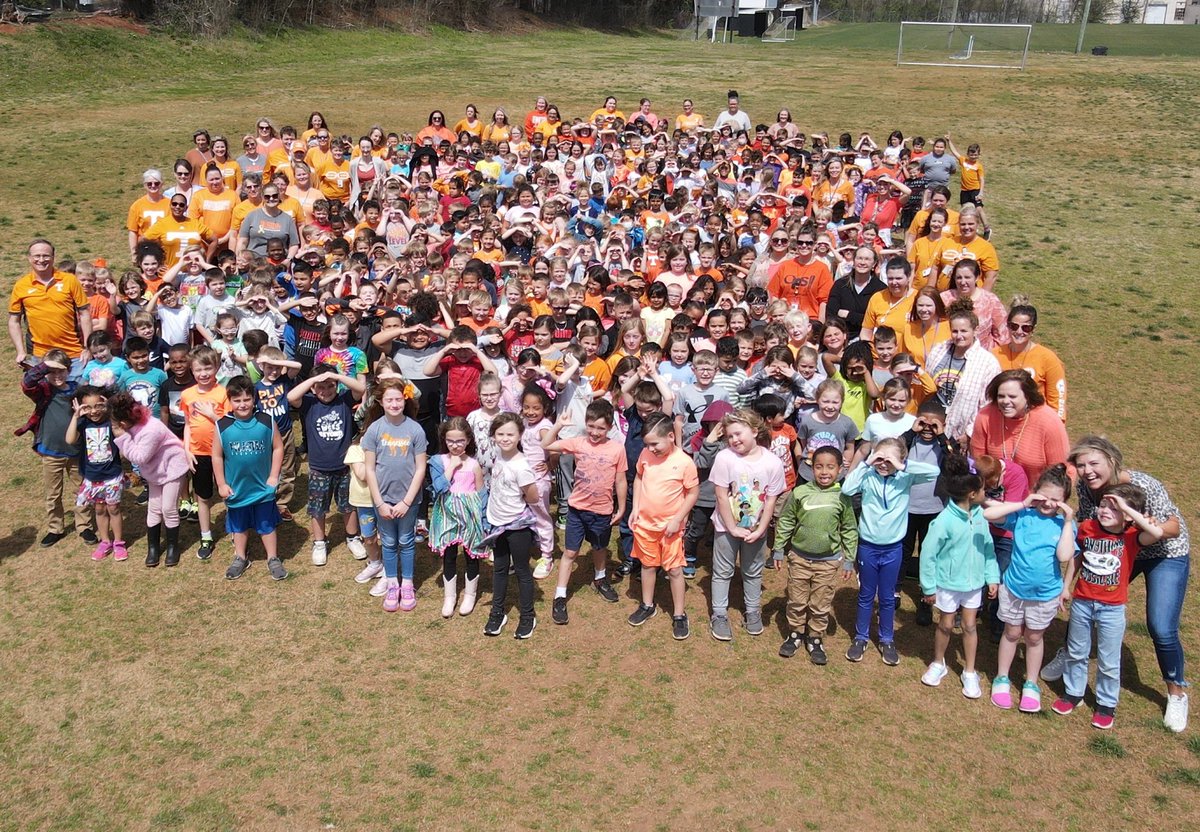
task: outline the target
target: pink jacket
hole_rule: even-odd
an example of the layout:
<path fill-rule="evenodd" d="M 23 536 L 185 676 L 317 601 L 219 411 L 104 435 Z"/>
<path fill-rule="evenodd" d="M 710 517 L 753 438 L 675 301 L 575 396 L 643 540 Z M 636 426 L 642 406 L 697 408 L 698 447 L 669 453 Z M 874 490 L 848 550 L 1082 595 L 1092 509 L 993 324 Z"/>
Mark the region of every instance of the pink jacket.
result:
<path fill-rule="evenodd" d="M 142 476 L 152 484 L 161 485 L 179 478 L 188 472 L 189 465 L 182 441 L 173 434 L 160 419 L 150 416 L 143 424 L 133 426 L 130 431 L 116 437 L 115 441 L 122 456 L 138 467 Z"/>

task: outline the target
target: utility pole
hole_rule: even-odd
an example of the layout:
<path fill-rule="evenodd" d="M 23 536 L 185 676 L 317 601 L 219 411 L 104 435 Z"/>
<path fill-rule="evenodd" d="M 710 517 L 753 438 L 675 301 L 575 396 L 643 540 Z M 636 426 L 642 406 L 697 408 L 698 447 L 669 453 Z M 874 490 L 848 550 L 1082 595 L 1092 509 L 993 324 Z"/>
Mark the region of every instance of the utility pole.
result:
<path fill-rule="evenodd" d="M 1085 0 L 1083 12 L 1081 18 L 1080 27 L 1075 52 L 1075 54 L 1079 54 L 1083 48 L 1085 34 L 1087 21 L 1090 13 L 1091 0 Z"/>

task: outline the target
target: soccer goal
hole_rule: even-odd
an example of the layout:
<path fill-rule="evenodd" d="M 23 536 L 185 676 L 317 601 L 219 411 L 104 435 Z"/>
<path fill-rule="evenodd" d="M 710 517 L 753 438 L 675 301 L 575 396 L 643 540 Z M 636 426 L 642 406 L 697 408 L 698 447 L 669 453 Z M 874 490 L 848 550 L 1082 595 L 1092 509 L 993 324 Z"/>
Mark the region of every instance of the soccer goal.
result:
<path fill-rule="evenodd" d="M 995 69 L 1025 69 L 1033 26 L 1025 24 L 980 24 L 901 21 L 896 65 L 910 65 L 956 67 L 960 66 Z"/>

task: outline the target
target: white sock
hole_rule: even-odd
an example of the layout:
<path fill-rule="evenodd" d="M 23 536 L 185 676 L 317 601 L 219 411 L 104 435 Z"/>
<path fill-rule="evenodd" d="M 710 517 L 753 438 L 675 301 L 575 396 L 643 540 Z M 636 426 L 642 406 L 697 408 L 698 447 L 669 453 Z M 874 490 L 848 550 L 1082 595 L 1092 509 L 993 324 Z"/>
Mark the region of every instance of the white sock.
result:
<path fill-rule="evenodd" d="M 399 580 L 396 578 L 387 578 L 387 585 L 390 587 L 395 586 L 399 586 Z"/>
<path fill-rule="evenodd" d="M 556 587 L 555 592 L 555 599 L 567 597 L 567 587 Z"/>
<path fill-rule="evenodd" d="M 598 569 L 595 572 L 594 580 L 602 580 L 606 578 L 606 569 Z"/>

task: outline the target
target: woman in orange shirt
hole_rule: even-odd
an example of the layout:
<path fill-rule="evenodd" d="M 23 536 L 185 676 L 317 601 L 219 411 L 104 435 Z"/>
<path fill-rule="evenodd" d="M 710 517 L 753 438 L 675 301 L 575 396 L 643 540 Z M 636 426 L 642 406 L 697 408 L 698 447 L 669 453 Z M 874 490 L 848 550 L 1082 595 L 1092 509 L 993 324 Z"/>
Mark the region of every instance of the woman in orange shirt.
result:
<path fill-rule="evenodd" d="M 917 291 L 907 323 L 898 334 L 898 352 L 905 352 L 912 356 L 919 366 L 924 369 L 927 355 L 933 346 L 949 339 L 950 335 L 949 323 L 946 319 L 945 305 L 935 287 L 927 285 Z"/>
<path fill-rule="evenodd" d="M 243 174 L 239 164 L 229 156 L 229 144 L 226 137 L 218 135 L 213 137 L 212 144 L 213 159 L 212 163 L 220 167 L 224 178 L 226 187 L 234 191 L 240 190 Z"/>
<path fill-rule="evenodd" d="M 436 146 L 444 140 L 452 144 L 457 140 L 457 135 L 446 126 L 444 113 L 439 110 L 433 110 L 429 116 L 427 126 L 416 135 L 415 140 L 418 144 L 423 144 L 428 138 Z"/>
<path fill-rule="evenodd" d="M 826 166 L 826 180 L 812 188 L 813 202 L 817 206 L 830 211 L 837 202 L 845 202 L 848 214 L 853 212 L 855 201 L 854 187 L 848 178 L 843 175 L 843 164 L 841 160 L 834 158 Z"/>
<path fill-rule="evenodd" d="M 473 104 L 468 104 L 465 109 L 465 117 L 457 122 L 453 129 L 456 134 L 461 134 L 465 132 L 473 136 L 482 138 L 484 129 L 484 124 L 479 120 L 477 107 Z"/>
<path fill-rule="evenodd" d="M 590 122 L 602 128 L 612 127 L 617 120 L 625 121 L 625 116 L 623 112 L 617 109 L 617 99 L 612 96 L 608 96 L 604 101 L 604 106 L 594 111 L 589 118 Z"/>
<path fill-rule="evenodd" d="M 317 200 L 323 198 L 323 193 L 319 189 L 312 186 L 311 170 L 305 162 L 295 162 L 293 166 L 293 172 L 295 179 L 295 183 L 286 189 L 287 196 L 296 200 L 302 209 L 304 222 L 308 223 L 312 221 L 313 206 Z"/>
<path fill-rule="evenodd" d="M 305 145 L 314 137 L 319 130 L 323 129 L 327 132 L 331 132 L 329 125 L 321 112 L 315 111 L 310 114 L 307 128 L 302 134 L 300 138 Z"/>
<path fill-rule="evenodd" d="M 260 118 L 257 123 L 257 131 L 256 138 L 260 153 L 269 157 L 272 151 L 283 149 L 283 145 L 276 130 L 270 120 L 265 118 Z"/>
<path fill-rule="evenodd" d="M 211 263 L 218 251 L 228 248 L 232 232 L 232 221 L 233 211 L 239 201 L 237 193 L 226 188 L 221 170 L 215 163 L 210 162 L 205 168 L 205 177 L 206 189 L 197 193 L 190 202 L 189 215 L 192 219 L 201 219 L 211 232 L 214 238 L 209 246 L 208 258 Z"/>
<path fill-rule="evenodd" d="M 1002 370 L 1023 370 L 1032 378 L 1048 406 L 1055 411 L 1062 422 L 1066 422 L 1066 391 L 1064 366 L 1058 356 L 1050 349 L 1033 341 L 1032 335 L 1037 323 L 1037 311 L 1022 294 L 1013 299 L 1007 318 L 1010 340 L 1008 344 L 996 346 L 992 351 L 999 363 Z"/>
<path fill-rule="evenodd" d="M 691 99 L 684 99 L 682 103 L 683 112 L 676 117 L 675 122 L 676 129 L 689 133 L 704 125 L 704 118 L 701 114 L 694 112 L 694 104 Z"/>
<path fill-rule="evenodd" d="M 350 178 L 351 174 L 349 162 L 345 157 L 345 148 L 341 141 L 331 141 L 331 156 L 316 171 L 318 178 L 318 186 L 326 199 L 345 204 L 351 194 Z"/>
<path fill-rule="evenodd" d="M 498 108 L 494 111 L 492 122 L 483 128 L 482 135 L 482 140 L 498 143 L 508 141 L 510 137 L 512 127 L 509 123 L 506 112 L 502 108 Z"/>
<path fill-rule="evenodd" d="M 941 263 L 945 250 L 954 245 L 954 240 L 943 232 L 948 221 L 948 215 L 945 209 L 933 208 L 929 214 L 923 232 L 914 242 L 908 256 L 913 268 L 913 287 L 918 290 L 928 284 L 933 286 L 939 291 L 945 291 L 949 286 L 949 278 L 941 274 Z"/>

